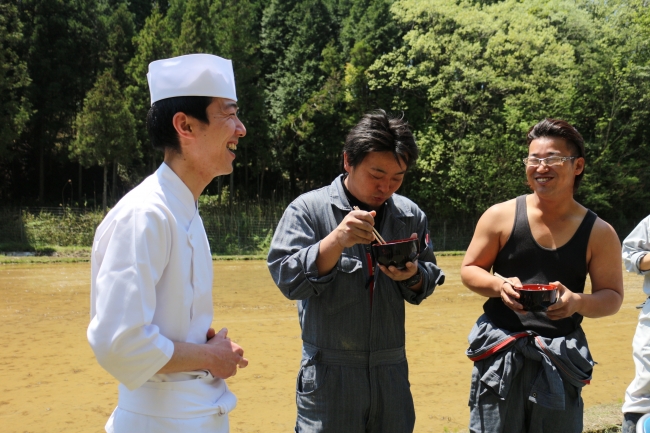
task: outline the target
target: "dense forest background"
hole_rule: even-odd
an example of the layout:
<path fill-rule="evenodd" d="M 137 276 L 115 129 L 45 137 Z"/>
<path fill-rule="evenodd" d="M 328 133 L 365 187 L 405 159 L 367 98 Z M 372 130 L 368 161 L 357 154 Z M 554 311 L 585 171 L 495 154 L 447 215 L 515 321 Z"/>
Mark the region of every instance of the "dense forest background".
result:
<path fill-rule="evenodd" d="M 206 190 L 214 199 L 243 202 L 270 200 L 283 204 L 300 193 L 329 183 L 340 170 L 340 153 L 346 132 L 364 113 L 379 107 L 406 118 L 415 132 L 423 155 L 400 192 L 414 199 L 434 221 L 474 220 L 490 205 L 528 191 L 524 181 L 525 132 L 543 117 L 563 118 L 574 124 L 587 140 L 587 170 L 577 198 L 620 230 L 632 227 L 650 210 L 650 0 L 397 0 L 1 0 L 0 13 L 0 204 L 18 206 L 101 207 L 104 196 L 109 206 L 156 168 L 163 158 L 150 148 L 144 123 L 150 103 L 146 77 L 149 61 L 200 51 L 233 59 L 242 119 L 249 133 L 239 144 L 234 174 L 216 179 Z"/>

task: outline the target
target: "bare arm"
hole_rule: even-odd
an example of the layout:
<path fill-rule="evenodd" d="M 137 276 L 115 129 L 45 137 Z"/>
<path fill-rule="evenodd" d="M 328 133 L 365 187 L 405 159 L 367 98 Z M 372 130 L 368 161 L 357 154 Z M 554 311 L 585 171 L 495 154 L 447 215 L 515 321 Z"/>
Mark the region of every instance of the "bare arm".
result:
<path fill-rule="evenodd" d="M 319 276 L 328 274 L 336 265 L 344 249 L 360 243 L 368 244 L 375 239 L 372 229 L 374 225 L 374 221 L 375 211 L 368 212 L 359 210 L 355 210 L 350 212 L 336 228 L 320 242 L 318 256 L 316 260 L 316 265 Z"/>
<path fill-rule="evenodd" d="M 612 227 L 599 218 L 593 227 L 588 246 L 588 270 L 592 285 L 592 293 L 573 293 L 559 282 L 552 283 L 558 285 L 560 298 L 557 303 L 550 307 L 547 313 L 549 318 L 556 319 L 568 317 L 577 312 L 585 317 L 596 318 L 615 314 L 620 308 L 624 297 L 621 257 L 621 246 L 617 235 Z"/>
<path fill-rule="evenodd" d="M 520 281 L 516 278 L 511 278 L 512 285 L 489 273 L 498 254 L 498 253 L 509 237 L 514 222 L 515 202 L 511 200 L 491 207 L 482 215 L 477 224 L 474 235 L 463 260 L 461 267 L 461 279 L 464 285 L 481 296 L 490 297 L 501 297 L 508 306 L 514 310 L 523 312 L 521 305 L 516 301 L 519 297 L 518 293 L 513 289 L 514 286 L 521 287 Z"/>
<path fill-rule="evenodd" d="M 163 374 L 203 370 L 208 370 L 215 377 L 225 379 L 236 374 L 238 367 L 243 368 L 248 365 L 248 360 L 243 357 L 243 349 L 227 337 L 227 329 L 223 329 L 216 334 L 211 327 L 208 333 L 208 341 L 204 344 L 197 344 L 182 342 L 174 342 L 174 351 L 172 357 L 165 366 L 158 371 L 159 374 Z"/>

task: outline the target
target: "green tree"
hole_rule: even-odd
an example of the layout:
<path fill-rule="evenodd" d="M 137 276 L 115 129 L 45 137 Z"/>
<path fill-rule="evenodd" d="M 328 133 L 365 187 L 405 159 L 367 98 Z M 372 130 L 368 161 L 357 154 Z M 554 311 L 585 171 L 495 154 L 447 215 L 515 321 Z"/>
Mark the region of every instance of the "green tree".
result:
<path fill-rule="evenodd" d="M 570 118 L 570 104 L 575 93 L 573 83 L 577 80 L 574 48 L 558 31 L 552 21 L 541 19 L 541 15 L 558 6 L 572 13 L 572 23 L 584 23 L 586 15 L 568 2 L 543 0 L 526 2 L 508 0 L 485 6 L 468 1 L 427 1 L 404 0 L 394 3 L 392 10 L 405 31 L 404 45 L 378 58 L 369 69 L 371 89 L 393 89 L 393 110 L 404 110 L 415 129 L 422 152 L 412 194 L 428 210 L 442 219 L 462 215 L 475 216 L 492 204 L 526 191 L 523 179 L 523 166 L 519 161 L 527 152 L 522 140 L 528 127 L 547 116 Z"/>
<path fill-rule="evenodd" d="M 130 0 L 128 3 L 128 7 L 130 11 L 134 14 L 134 20 L 135 28 L 139 31 L 143 27 L 145 22 L 147 18 L 151 13 L 154 5 L 158 5 L 162 2 L 147 0 Z"/>
<path fill-rule="evenodd" d="M 484 2 L 447 0 L 429 1 L 401 0 L 393 5 L 392 10 L 404 34 L 402 44 L 376 59 L 366 71 L 370 90 L 391 91 L 393 110 L 404 110 L 415 129 L 422 152 L 416 175 L 409 178 L 412 194 L 431 214 L 443 219 L 477 216 L 492 204 L 526 192 L 520 158 L 526 154 L 525 135 L 528 128 L 545 117 L 563 118 L 574 124 L 586 139 L 587 163 L 585 179 L 578 193 L 578 199 L 620 227 L 648 212 L 648 184 L 650 173 L 647 169 L 650 108 L 648 0 L 584 1 L 545 0 Z M 351 77 L 360 76 L 351 67 Z"/>
<path fill-rule="evenodd" d="M 17 3 L 23 28 L 25 50 L 20 56 L 26 61 L 31 81 L 27 90 L 27 97 L 33 107 L 33 113 L 21 138 L 21 143 L 25 151 L 24 157 L 33 163 L 26 166 L 27 172 L 22 174 L 23 179 L 37 179 L 38 202 L 44 203 L 46 195 L 46 167 L 61 166 L 68 143 L 73 138 L 72 125 L 86 93 L 92 86 L 100 66 L 99 54 L 103 46 L 100 13 L 100 3 L 92 0 L 24 0 Z M 58 186 L 53 195 L 58 197 Z M 27 182 L 31 185 L 37 182 Z"/>
<path fill-rule="evenodd" d="M 292 191 L 301 192 L 329 183 L 334 175 L 340 171 L 341 150 L 346 134 L 364 113 L 379 108 L 388 108 L 386 101 L 390 102 L 391 90 L 374 90 L 369 88 L 367 70 L 378 55 L 393 48 L 400 30 L 395 24 L 389 9 L 393 1 L 387 0 L 353 0 L 349 1 L 324 1 L 330 28 L 329 39 L 321 35 L 322 41 L 328 43 L 321 45 L 318 68 L 312 71 L 317 80 L 310 94 L 300 101 L 300 106 L 284 114 L 284 120 L 280 122 L 275 137 L 278 146 L 274 147 L 276 154 L 292 161 L 293 167 L 285 164 L 279 168 L 292 183 Z M 273 35 L 278 31 L 274 26 L 267 34 L 270 40 L 262 43 L 267 43 L 266 48 L 273 52 L 271 41 L 276 37 L 282 37 L 288 31 L 281 29 L 282 35 Z M 293 86 L 278 86 L 277 93 L 287 89 L 302 89 L 297 81 Z M 295 74 L 289 73 L 284 76 L 288 83 L 296 79 Z M 290 13 L 286 9 L 276 13 Z M 267 18 L 272 17 L 267 8 Z M 276 97 L 266 93 L 269 99 Z M 293 43 L 288 40 L 281 44 Z"/>
<path fill-rule="evenodd" d="M 105 212 L 107 207 L 107 196 L 108 170 L 109 164 L 113 164 L 113 185 L 116 185 L 116 176 L 118 163 L 127 164 L 131 159 L 140 157 L 140 151 L 135 132 L 135 123 L 127 103 L 120 90 L 119 84 L 109 71 L 105 71 L 98 78 L 94 86 L 89 92 L 84 101 L 83 111 L 77 116 L 75 123 L 77 133 L 75 138 L 70 145 L 70 155 L 86 167 L 97 165 L 103 167 L 103 188 L 102 205 Z M 113 193 L 113 200 L 117 199 Z"/>
<path fill-rule="evenodd" d="M 344 123 L 346 130 L 357 122 L 361 116 L 369 111 L 379 108 L 389 109 L 392 96 L 391 89 L 379 88 L 371 89 L 368 83 L 369 78 L 368 69 L 373 63 L 377 57 L 391 51 L 401 44 L 401 30 L 397 24 L 390 10 L 393 0 L 353 0 L 349 6 L 349 10 L 343 16 L 340 37 L 340 45 L 342 49 L 342 58 L 340 64 L 343 68 L 341 72 L 343 97 L 347 111 Z"/>
<path fill-rule="evenodd" d="M 579 128 L 585 136 L 588 156 L 585 180 L 579 194 L 585 203 L 624 231 L 635 225 L 641 217 L 650 212 L 648 185 L 650 181 L 650 174 L 646 163 L 650 157 L 650 32 L 650 2 L 634 0 L 626 1 L 584 3 L 583 8 L 590 13 L 592 38 L 581 51 L 579 73 L 582 78 L 576 82 L 577 95 L 572 108 Z"/>
<path fill-rule="evenodd" d="M 19 45 L 23 43 L 22 30 L 22 24 L 18 18 L 18 10 L 14 4 L 0 4 L 0 157 L 11 159 L 10 148 L 23 130 L 31 114 L 30 104 L 25 95 L 25 90 L 30 81 L 26 62 L 19 57 Z"/>
<path fill-rule="evenodd" d="M 310 189 L 312 182 L 311 170 L 327 161 L 310 157 L 315 154 L 307 146 L 311 140 L 304 140 L 313 136 L 311 129 L 313 122 L 302 125 L 299 131 L 296 127 L 296 120 L 300 120 L 299 111 L 304 104 L 321 89 L 325 81 L 325 77 L 321 70 L 323 51 L 329 42 L 337 39 L 338 34 L 331 15 L 324 3 L 320 0 L 292 1 L 272 0 L 264 11 L 262 22 L 262 34 L 261 39 L 264 64 L 263 68 L 266 73 L 265 94 L 269 125 L 269 134 L 275 157 L 279 164 L 278 168 L 289 180 L 291 195 L 295 195 L 300 191 L 299 182 L 304 189 Z M 328 135 L 320 135 L 321 143 L 329 144 Z"/>
<path fill-rule="evenodd" d="M 232 59 L 237 87 L 238 104 L 240 108 L 239 116 L 247 129 L 247 136 L 239 142 L 236 163 L 237 168 L 229 177 L 230 182 L 229 191 L 233 192 L 241 190 L 245 197 L 261 197 L 265 188 L 265 177 L 268 167 L 273 165 L 270 147 L 259 144 L 265 142 L 267 134 L 264 113 L 264 96 L 261 84 L 262 76 L 262 68 L 260 40 L 262 8 L 262 2 L 258 0 L 223 0 L 211 2 L 209 13 L 209 26 L 211 30 L 213 54 Z M 216 190 L 217 194 L 221 193 L 222 180 L 220 176 L 208 189 Z M 233 199 L 233 194 L 229 194 L 229 199 Z"/>
<path fill-rule="evenodd" d="M 339 168 L 341 146 L 347 132 L 362 114 L 379 107 L 405 116 L 413 126 L 423 155 L 400 191 L 414 198 L 435 220 L 474 218 L 491 204 L 527 192 L 520 158 L 526 154 L 525 131 L 544 116 L 565 118 L 579 128 L 587 142 L 587 173 L 577 198 L 620 228 L 650 212 L 650 171 L 646 167 L 650 149 L 650 0 L 274 0 L 170 0 L 163 2 L 143 0 L 26 0 L 0 5 L 0 113 L 2 120 L 0 139 L 0 198 L 33 197 L 37 192 L 42 204 L 60 196 L 59 177 L 68 179 L 72 164 L 67 154 L 78 147 L 86 150 L 71 157 L 90 166 L 113 167 L 113 191 L 117 186 L 115 170 L 128 171 L 132 183 L 154 170 L 162 158 L 149 146 L 145 123 L 150 100 L 146 75 L 151 61 L 194 52 L 211 53 L 233 59 L 241 115 L 249 133 L 240 143 L 227 196 L 232 200 L 282 194 L 284 199 L 329 182 Z M 135 148 L 145 148 L 143 159 L 89 163 L 89 146 L 73 128 L 86 128 L 99 114 L 100 87 L 116 101 L 125 95 L 136 134 Z M 218 178 L 207 190 L 219 194 L 224 179 Z M 104 115 L 125 115 L 116 104 Z M 100 169 L 89 167 L 84 173 L 100 176 Z M 110 90 L 109 75 L 120 91 Z"/>
<path fill-rule="evenodd" d="M 321 69 L 325 76 L 324 85 L 301 109 L 297 117 L 297 125 L 311 127 L 311 134 L 301 134 L 309 138 L 312 145 L 305 148 L 312 151 L 308 154 L 318 170 L 313 171 L 312 176 L 316 181 L 314 186 L 329 182 L 332 176 L 340 170 L 341 150 L 344 139 L 351 127 L 357 123 L 363 114 L 379 108 L 389 108 L 386 100 L 390 101 L 390 91 L 369 89 L 367 70 L 377 56 L 393 48 L 399 41 L 399 31 L 390 12 L 391 0 L 353 0 L 347 4 L 341 2 L 337 11 L 341 23 L 338 41 L 330 41 L 323 51 Z"/>
<path fill-rule="evenodd" d="M 100 55 L 103 66 L 111 69 L 112 74 L 120 84 L 125 84 L 127 80 L 125 68 L 129 61 L 134 55 L 134 46 L 132 41 L 135 35 L 135 25 L 134 21 L 135 15 L 128 10 L 127 2 L 123 1 L 116 4 L 106 12 L 111 12 L 104 16 L 104 24 L 106 36 L 105 48 Z"/>
<path fill-rule="evenodd" d="M 180 32 L 174 44 L 174 55 L 180 55 L 196 53 L 209 53 L 213 52 L 211 33 L 214 29 L 210 25 L 209 18 L 210 4 L 210 0 L 186 0 L 184 6 L 183 14 L 180 23 Z"/>
<path fill-rule="evenodd" d="M 147 18 L 142 29 L 134 38 L 135 53 L 126 66 L 126 73 L 128 77 L 128 84 L 125 92 L 129 103 L 130 111 L 133 113 L 138 142 L 140 146 L 144 151 L 145 157 L 146 175 L 156 170 L 158 154 L 149 144 L 149 140 L 146 128 L 146 117 L 151 104 L 150 94 L 147 79 L 148 66 L 152 61 L 172 57 L 174 36 L 170 31 L 171 26 L 168 19 L 162 14 L 160 9 L 157 5 L 152 11 L 151 15 Z"/>

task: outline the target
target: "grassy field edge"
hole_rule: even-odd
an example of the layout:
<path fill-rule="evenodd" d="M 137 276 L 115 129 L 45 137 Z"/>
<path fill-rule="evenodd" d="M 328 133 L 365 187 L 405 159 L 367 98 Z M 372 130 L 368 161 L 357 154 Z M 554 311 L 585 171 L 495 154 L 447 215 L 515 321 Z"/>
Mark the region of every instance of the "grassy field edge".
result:
<path fill-rule="evenodd" d="M 90 261 L 91 248 L 87 247 L 65 247 L 49 245 L 34 246 L 22 244 L 0 244 L 0 264 L 22 264 L 27 263 L 31 264 L 46 263 L 65 263 L 86 262 Z M 213 260 L 266 260 L 268 254 L 234 255 L 220 255 L 212 254 Z M 457 256 L 464 255 L 465 251 L 440 251 L 435 253 L 438 256 Z"/>

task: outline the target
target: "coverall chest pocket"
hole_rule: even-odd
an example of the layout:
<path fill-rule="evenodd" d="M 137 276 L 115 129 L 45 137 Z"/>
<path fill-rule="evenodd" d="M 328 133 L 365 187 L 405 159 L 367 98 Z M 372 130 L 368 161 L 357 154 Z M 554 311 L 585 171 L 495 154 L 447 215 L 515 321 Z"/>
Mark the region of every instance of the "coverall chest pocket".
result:
<path fill-rule="evenodd" d="M 365 290 L 365 274 L 363 268 L 363 262 L 357 257 L 348 255 L 344 253 L 341 257 L 338 266 L 338 274 L 336 277 L 336 283 L 327 291 L 327 295 L 325 300 L 327 307 L 327 311 L 330 315 L 335 314 L 361 301 Z"/>

